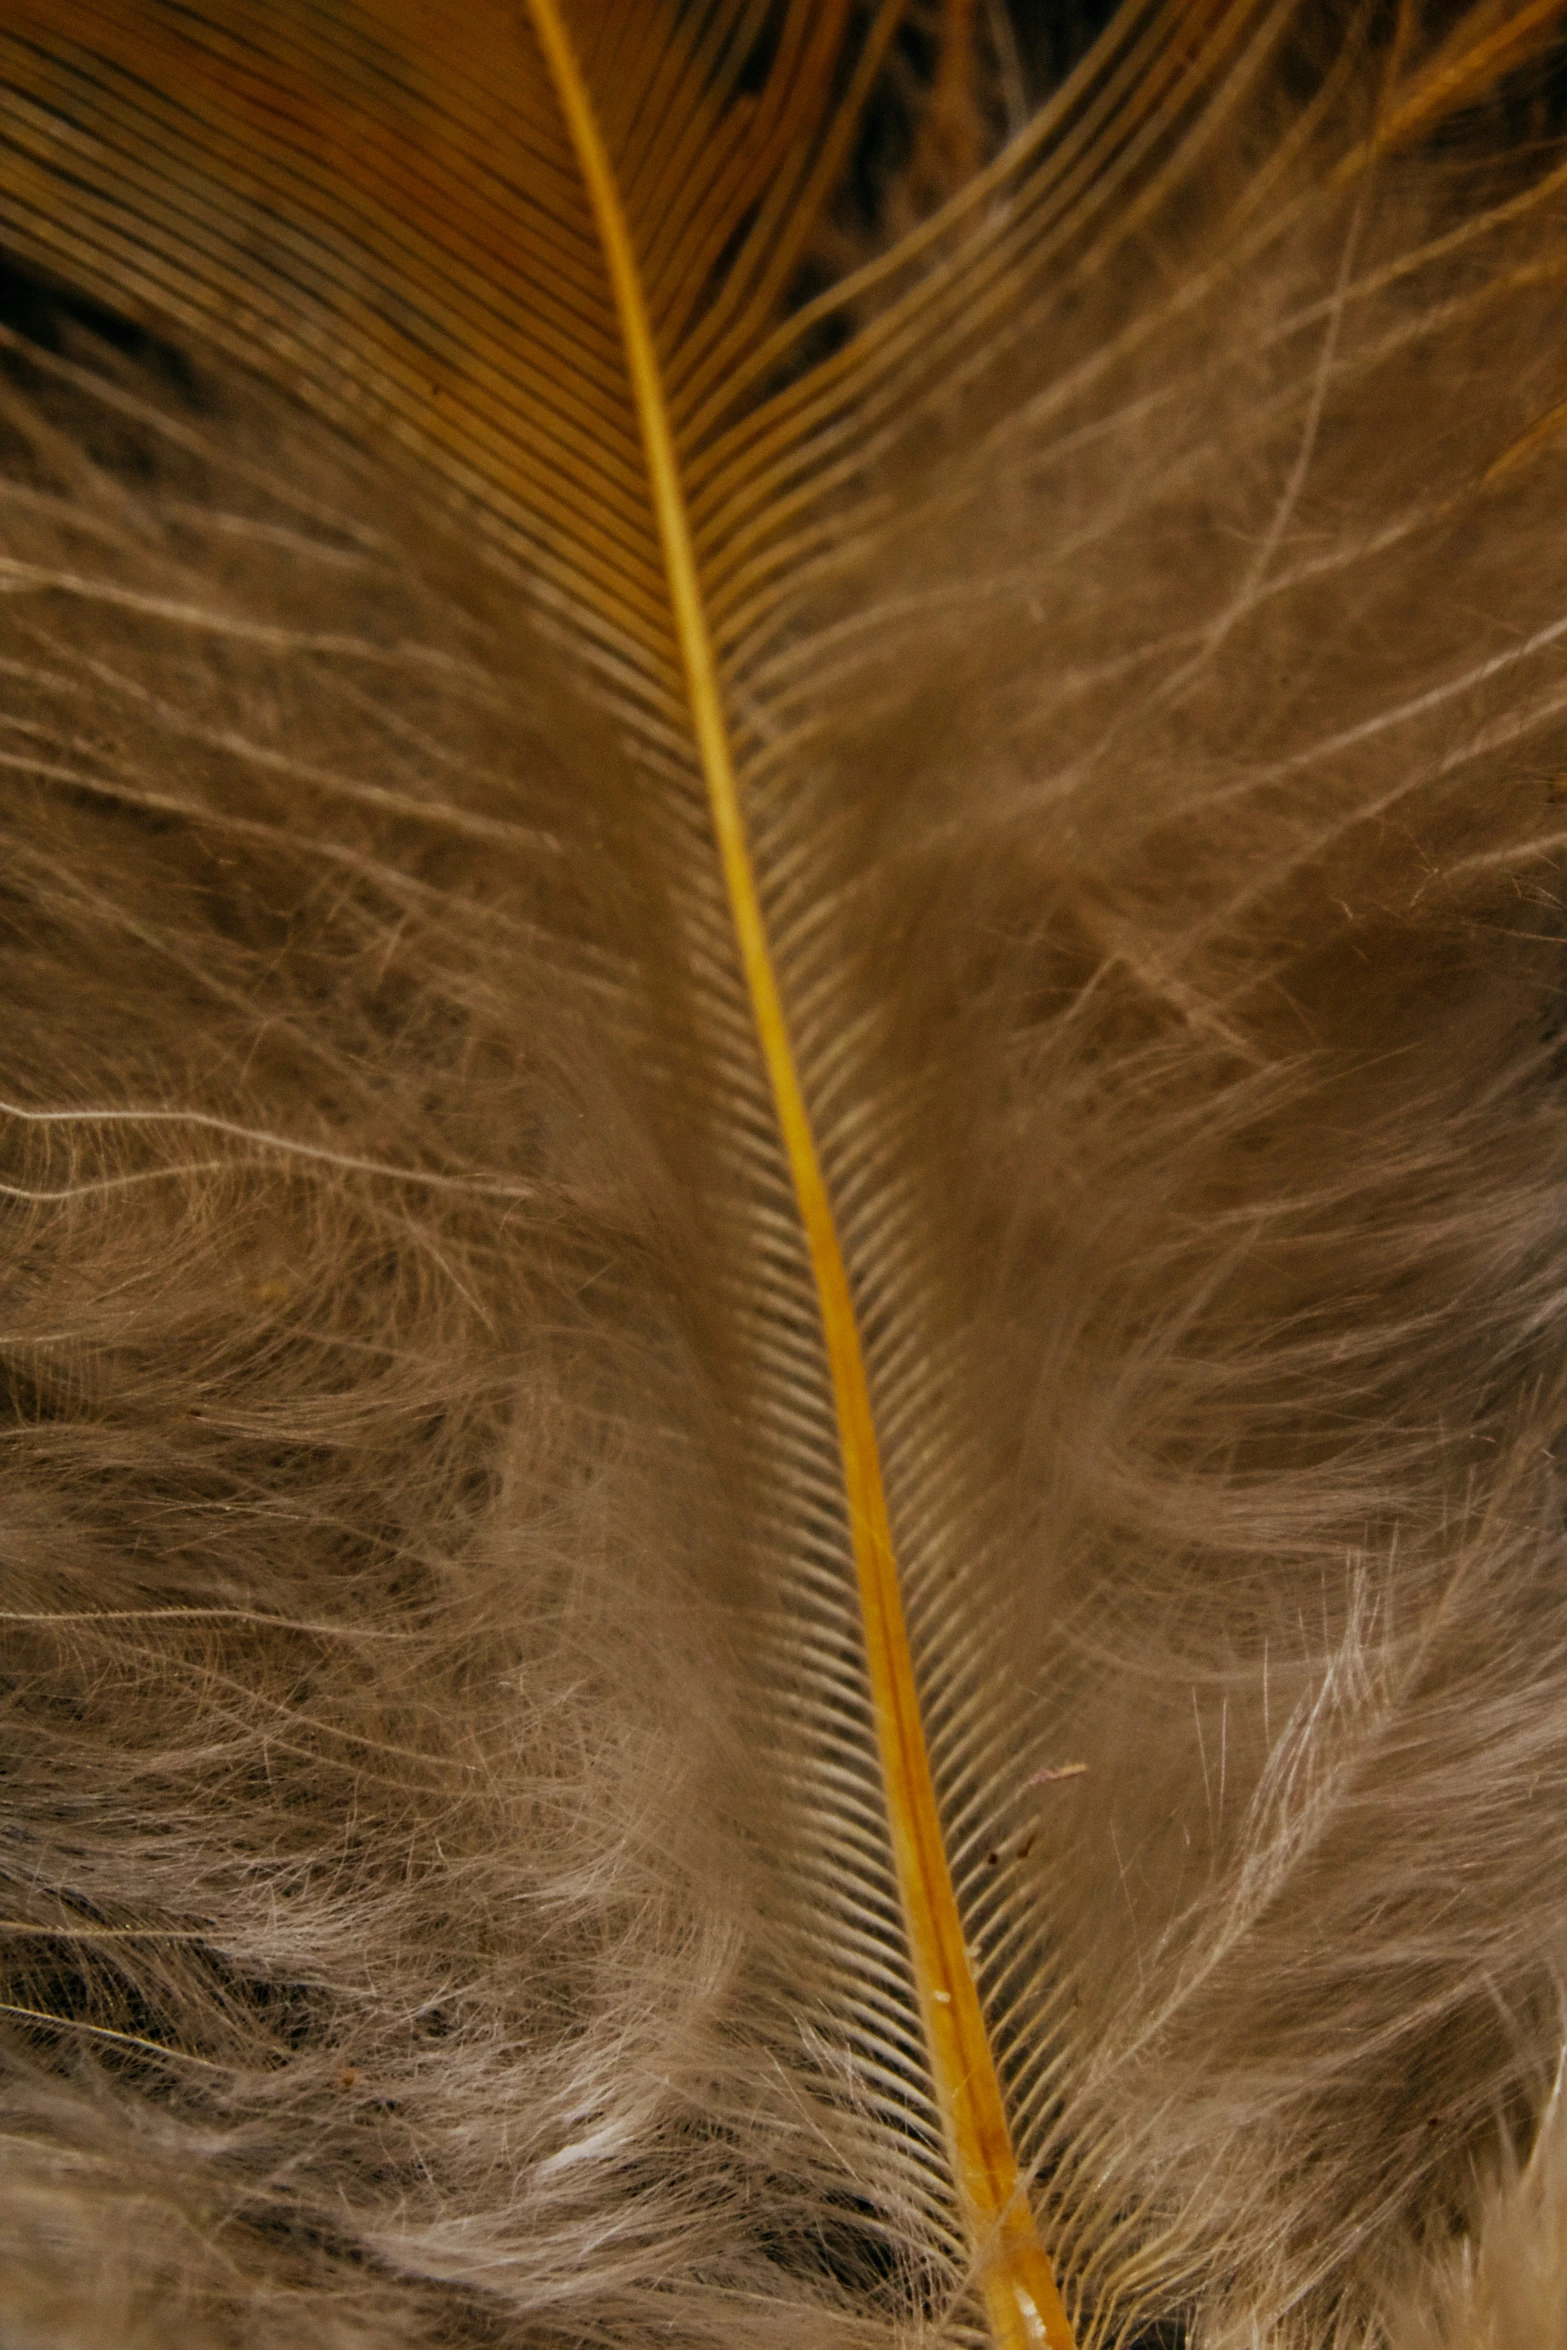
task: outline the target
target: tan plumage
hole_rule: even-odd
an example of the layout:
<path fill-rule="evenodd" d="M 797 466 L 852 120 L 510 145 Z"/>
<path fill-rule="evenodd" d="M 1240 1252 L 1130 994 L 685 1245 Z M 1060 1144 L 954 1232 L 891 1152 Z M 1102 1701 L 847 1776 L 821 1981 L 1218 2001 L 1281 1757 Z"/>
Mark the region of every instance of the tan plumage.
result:
<path fill-rule="evenodd" d="M 1567 1615 L 1556 1460 L 1566 1267 L 1559 1027 L 1561 188 L 1551 97 L 1556 11 L 1532 4 L 1342 19 L 1262 0 L 1126 7 L 1025 128 L 1006 134 L 1006 27 L 955 5 L 906 40 L 898 9 L 344 6 L 6 0 L 0 16 L 0 204 L 15 259 L 0 445 L 6 1307 L 3 2319 L 7 2345 L 802 2344 L 1029 2340 L 1035 2227 L 1079 2343 L 1555 2350 L 1567 2301 L 1561 2191 Z M 860 1595 L 883 1476 L 940 1834 L 918 1865 L 920 1742 L 867 1659 Z M 774 1023 L 713 845 L 729 758 L 782 1008 Z M 1025 2197 L 979 2186 L 984 2070 L 955 2024 L 973 1978 Z M 834 1215 L 857 1340 L 777 1118 L 796 1071 Z M 843 1475 L 861 1343 L 879 1457 Z"/>

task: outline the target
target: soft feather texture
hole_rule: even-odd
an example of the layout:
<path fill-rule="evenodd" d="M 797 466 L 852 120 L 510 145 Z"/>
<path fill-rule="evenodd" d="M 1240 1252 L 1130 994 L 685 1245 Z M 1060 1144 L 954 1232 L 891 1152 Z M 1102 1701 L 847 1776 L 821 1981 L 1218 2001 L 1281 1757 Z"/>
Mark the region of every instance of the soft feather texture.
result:
<path fill-rule="evenodd" d="M 3 417 L 7 1343 L 4 2311 L 8 2347 L 965 2342 L 979 2324 L 909 2006 L 857 1668 L 814 1330 L 764 1117 L 718 936 L 707 845 L 543 613 L 475 562 L 428 480 L 370 430 L 356 445 L 234 371 L 46 288 L 13 302 Z M 1527 49 L 1366 164 L 1363 146 L 1441 53 L 1436 29 L 1320 26 L 1254 10 L 1167 146 L 1088 192 L 1023 293 L 876 426 L 744 680 L 753 845 L 860 1304 L 954 1869 L 1042 2221 L 1084 2337 L 1253 2350 L 1556 2350 L 1567 2304 L 1559 2070 L 1567 1915 L 1567 1606 L 1556 1461 L 1564 1335 L 1560 455 L 1562 203 Z M 935 285 L 977 266 L 1006 185 L 922 248 Z M 848 321 L 872 336 L 902 282 L 872 265 Z"/>

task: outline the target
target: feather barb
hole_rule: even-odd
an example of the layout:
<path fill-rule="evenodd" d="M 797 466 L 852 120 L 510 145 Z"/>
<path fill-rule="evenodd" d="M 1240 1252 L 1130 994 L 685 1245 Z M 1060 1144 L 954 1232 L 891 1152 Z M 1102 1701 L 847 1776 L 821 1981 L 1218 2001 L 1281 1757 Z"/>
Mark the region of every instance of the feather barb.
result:
<path fill-rule="evenodd" d="M 1345 157 L 1334 177 L 1341 184 L 1352 179 L 1377 156 L 1404 148 L 1433 131 L 1445 119 L 1486 95 L 1502 78 L 1560 41 L 1567 10 L 1563 0 L 1528 0 L 1516 7 L 1508 0 L 1485 0 L 1464 14 L 1454 32 L 1414 80 L 1413 86 L 1386 109 L 1372 138 Z M 1395 57 L 1404 45 L 1405 18 L 1401 15 Z"/>

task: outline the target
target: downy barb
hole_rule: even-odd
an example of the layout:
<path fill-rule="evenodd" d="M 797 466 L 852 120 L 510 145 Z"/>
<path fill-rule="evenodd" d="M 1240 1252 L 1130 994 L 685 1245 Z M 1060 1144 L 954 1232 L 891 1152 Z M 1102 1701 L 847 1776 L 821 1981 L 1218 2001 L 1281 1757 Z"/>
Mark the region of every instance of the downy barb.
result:
<path fill-rule="evenodd" d="M 18 2350 L 1530 2350 L 1567 2341 L 1567 1587 L 1561 1459 L 1567 1312 L 1565 567 L 1567 126 L 1560 9 L 1508 0 L 0 0 L 0 2334 Z"/>

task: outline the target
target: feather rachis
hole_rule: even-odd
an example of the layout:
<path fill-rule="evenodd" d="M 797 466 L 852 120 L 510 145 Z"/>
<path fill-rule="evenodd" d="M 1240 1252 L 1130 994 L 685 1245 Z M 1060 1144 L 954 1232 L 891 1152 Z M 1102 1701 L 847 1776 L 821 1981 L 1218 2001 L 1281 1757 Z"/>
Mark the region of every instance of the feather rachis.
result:
<path fill-rule="evenodd" d="M 700 757 L 747 987 L 812 1264 L 832 1378 L 841 1458 L 860 1588 L 869 1681 L 900 1887 L 940 2105 L 998 2350 L 1071 2349 L 1072 2335 L 1022 2188 L 951 1882 L 906 1634 L 891 1529 L 852 1296 L 783 1010 L 744 830 L 730 741 L 655 344 L 612 170 L 571 42 L 550 0 L 535 0 L 535 17 L 591 191 L 626 341 Z"/>

